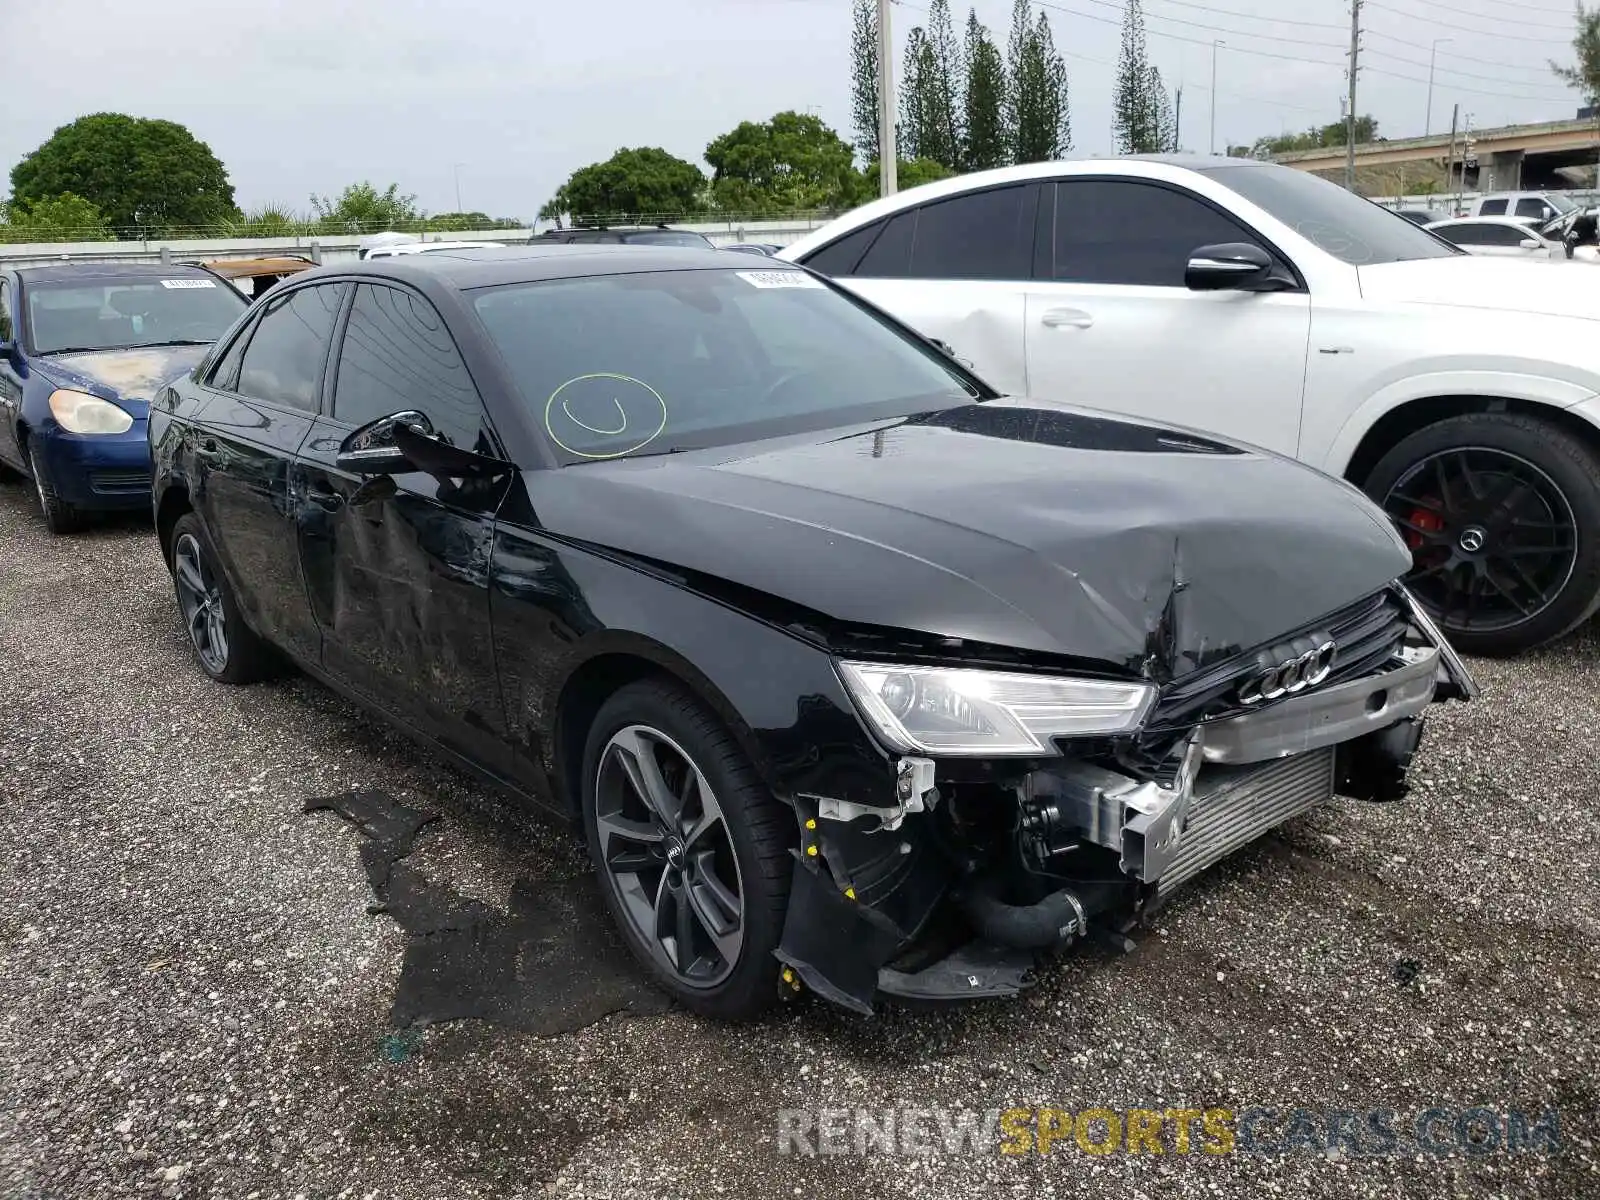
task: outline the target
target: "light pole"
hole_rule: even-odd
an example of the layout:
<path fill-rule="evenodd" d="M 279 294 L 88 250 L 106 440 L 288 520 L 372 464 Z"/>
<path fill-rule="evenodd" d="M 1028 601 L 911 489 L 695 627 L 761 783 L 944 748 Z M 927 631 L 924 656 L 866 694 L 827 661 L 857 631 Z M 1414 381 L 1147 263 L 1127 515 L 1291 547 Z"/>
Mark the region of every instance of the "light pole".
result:
<path fill-rule="evenodd" d="M 1427 97 L 1427 106 L 1425 120 L 1425 136 L 1429 136 L 1431 132 L 1431 110 L 1434 82 L 1434 68 L 1436 61 L 1437 49 L 1440 44 L 1448 43 L 1454 39 L 1446 37 L 1433 40 L 1431 48 Z"/>
<path fill-rule="evenodd" d="M 1212 69 L 1210 111 L 1210 153 L 1215 156 L 1215 134 L 1216 116 L 1217 52 L 1219 47 L 1226 45 L 1226 41 L 1219 39 L 1214 39 L 1212 45 Z"/>

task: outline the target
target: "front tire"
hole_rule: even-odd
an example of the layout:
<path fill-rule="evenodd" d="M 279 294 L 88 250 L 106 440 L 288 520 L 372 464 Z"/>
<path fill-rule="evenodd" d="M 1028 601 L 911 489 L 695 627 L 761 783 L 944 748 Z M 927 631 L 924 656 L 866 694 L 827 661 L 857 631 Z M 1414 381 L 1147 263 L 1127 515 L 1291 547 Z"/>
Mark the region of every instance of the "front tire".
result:
<path fill-rule="evenodd" d="M 1406 582 L 1457 649 L 1470 653 L 1504 657 L 1532 648 L 1569 632 L 1600 608 L 1600 458 L 1580 441 L 1541 419 L 1506 413 L 1471 413 L 1440 421 L 1403 439 L 1377 463 L 1366 482 L 1365 491 L 1384 508 L 1412 549 L 1414 564 Z"/>
<path fill-rule="evenodd" d="M 53 535 L 61 536 L 80 532 L 87 526 L 87 520 L 82 511 L 59 497 L 44 466 L 36 443 L 29 443 L 28 458 L 30 469 L 46 526 Z"/>
<path fill-rule="evenodd" d="M 176 521 L 170 533 L 168 551 L 178 602 L 192 648 L 203 671 L 214 680 L 230 684 L 247 684 L 271 675 L 276 662 L 270 647 L 246 626 L 210 541 L 198 517 L 190 511 Z"/>
<path fill-rule="evenodd" d="M 667 680 L 648 680 L 624 686 L 603 705 L 591 726 L 585 750 L 581 801 L 586 837 L 606 904 L 631 951 L 674 998 L 698 1014 L 729 1020 L 752 1019 L 778 997 L 776 951 L 787 909 L 794 837 L 794 815 L 766 789 L 728 731 L 693 696 Z"/>

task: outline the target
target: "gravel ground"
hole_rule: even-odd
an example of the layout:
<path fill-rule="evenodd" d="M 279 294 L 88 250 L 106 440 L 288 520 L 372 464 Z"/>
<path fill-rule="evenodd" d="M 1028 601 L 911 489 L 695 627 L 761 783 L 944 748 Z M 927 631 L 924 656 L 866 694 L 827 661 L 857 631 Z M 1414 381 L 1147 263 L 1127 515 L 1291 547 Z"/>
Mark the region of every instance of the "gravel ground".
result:
<path fill-rule="evenodd" d="M 371 904 L 357 831 L 333 813 L 303 814 L 305 799 L 368 787 L 438 813 L 407 861 L 434 885 L 500 911 L 519 880 L 540 887 L 583 878 L 583 854 L 564 830 L 531 822 L 302 678 L 241 690 L 210 685 L 191 664 L 153 538 L 136 520 L 63 541 L 47 537 L 23 487 L 0 485 L 0 839 L 0 1197 L 365 1197 L 1078 1195 L 1600 1197 L 1600 964 L 1593 948 L 1600 933 L 1600 761 L 1586 735 L 1600 724 L 1594 630 L 1515 663 L 1476 663 L 1487 697 L 1434 718 L 1414 798 L 1404 806 L 1336 805 L 1304 818 L 1213 872 L 1160 915 L 1129 955 L 1096 947 L 1070 954 L 1025 1001 L 937 1010 L 890 1009 L 869 1023 L 803 1000 L 756 1027 L 727 1029 L 678 1012 L 622 1011 L 555 1037 L 474 1019 L 440 1024 L 407 1042 L 389 1027 L 406 936 Z M 1088 1155 L 1068 1141 L 1048 1156 L 778 1155 L 777 1109 L 917 1107 L 1394 1109 L 1403 1128 L 1423 1109 L 1560 1109 L 1561 1153 Z"/>

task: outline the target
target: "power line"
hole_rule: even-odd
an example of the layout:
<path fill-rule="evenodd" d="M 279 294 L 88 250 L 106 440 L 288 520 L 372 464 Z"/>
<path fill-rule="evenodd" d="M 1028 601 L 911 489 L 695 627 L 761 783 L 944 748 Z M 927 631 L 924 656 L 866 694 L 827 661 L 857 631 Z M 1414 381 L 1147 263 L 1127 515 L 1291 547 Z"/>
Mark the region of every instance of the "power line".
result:
<path fill-rule="evenodd" d="M 1257 14 L 1253 14 L 1214 8 L 1207 5 L 1193 3 L 1188 0 L 1155 0 L 1157 2 L 1219 15 L 1270 23 L 1332 30 L 1342 32 L 1345 27 L 1341 24 L 1305 21 L 1291 18 L 1273 17 L 1263 17 Z"/>
<path fill-rule="evenodd" d="M 1560 98 L 1512 93 L 1501 90 L 1489 90 L 1461 85 L 1451 81 L 1446 81 L 1446 85 L 1451 91 L 1510 100 L 1516 100 L 1549 104 L 1560 103 Z M 1392 78 L 1425 85 L 1428 80 L 1380 68 L 1366 67 L 1367 72 Z"/>
<path fill-rule="evenodd" d="M 1246 48 L 1229 46 L 1230 52 L 1280 60 L 1337 68 L 1343 68 L 1341 63 Z M 1119 27 L 1123 23 L 1110 18 L 1066 8 L 1043 0 L 1033 0 L 1041 7 L 1081 18 Z M 1162 37 L 1166 39 L 1209 48 L 1213 42 L 1157 30 L 1147 30 L 1150 36 Z"/>
<path fill-rule="evenodd" d="M 1275 99 L 1257 94 L 1239 92 L 1218 88 L 1217 95 L 1237 99 L 1241 99 L 1276 107 L 1290 109 L 1315 115 L 1323 115 L 1324 109 Z M 1058 49 L 1058 53 L 1064 57 L 1115 69 L 1120 65 L 1116 61 L 1081 54 L 1076 52 Z M 1184 89 L 1211 92 L 1210 87 L 1204 84 L 1184 82 Z"/>
<path fill-rule="evenodd" d="M 1450 74 L 1459 75 L 1470 79 L 1534 87 L 1540 86 L 1529 81 L 1509 79 L 1501 76 L 1485 75 L 1462 70 L 1451 67 L 1441 66 L 1433 69 L 1440 75 Z M 1425 69 L 1431 68 L 1428 62 L 1407 58 L 1381 50 L 1368 50 L 1367 53 L 1407 65 Z M 1558 85 L 1546 85 L 1557 90 L 1566 91 Z M 1552 96 L 1551 99 L 1564 99 L 1566 96 Z"/>
<path fill-rule="evenodd" d="M 1531 37 L 1507 33 L 1502 30 L 1482 30 L 1463 26 L 1458 32 L 1473 34 L 1498 40 L 1508 40 L 1546 45 L 1570 45 L 1570 39 L 1565 40 Z M 1427 24 L 1434 29 L 1439 28 L 1439 22 L 1436 18 L 1391 7 L 1376 0 L 1366 0 L 1372 8 L 1388 12 L 1409 20 Z"/>
<path fill-rule="evenodd" d="M 1481 58 L 1452 51 L 1450 58 L 1482 65 L 1501 67 L 1509 70 L 1526 71 L 1548 76 L 1550 68 L 1546 65 L 1534 66 Z M 1366 35 L 1404 46 L 1426 51 L 1430 50 L 1430 44 L 1406 39 L 1378 30 L 1368 29 L 1363 30 Z"/>
<path fill-rule="evenodd" d="M 1498 14 L 1480 12 L 1459 8 L 1433 0 L 1412 0 L 1412 2 L 1458 15 L 1463 15 L 1491 21 L 1511 20 L 1511 18 Z M 1564 26 L 1524 20 L 1522 24 L 1529 28 L 1545 29 L 1566 31 L 1570 35 L 1574 30 L 1574 24 L 1570 21 Z M 1518 8 L 1528 7 L 1512 3 L 1511 7 Z M 1549 13 L 1553 10 L 1541 9 L 1532 10 Z"/>
<path fill-rule="evenodd" d="M 1326 41 L 1287 37 L 1270 33 L 1259 33 L 1176 18 L 1161 16 L 1151 13 L 1144 13 L 1147 22 L 1157 20 L 1232 36 L 1244 36 L 1281 43 L 1304 45 L 1333 50 L 1342 49 L 1340 45 Z M 1108 0 L 1082 0 L 1082 2 L 1099 5 L 1125 15 L 1127 10 L 1124 6 Z"/>

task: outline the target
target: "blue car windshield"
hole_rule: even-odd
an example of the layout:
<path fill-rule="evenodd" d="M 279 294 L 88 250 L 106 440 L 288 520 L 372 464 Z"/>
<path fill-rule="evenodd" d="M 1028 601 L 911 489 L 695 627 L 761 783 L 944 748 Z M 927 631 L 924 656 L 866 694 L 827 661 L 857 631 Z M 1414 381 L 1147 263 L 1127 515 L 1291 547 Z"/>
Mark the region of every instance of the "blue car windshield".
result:
<path fill-rule="evenodd" d="M 717 446 L 949 408 L 989 394 L 967 380 L 950 359 L 911 333 L 862 307 L 802 270 L 751 263 L 749 269 L 674 270 L 573 278 L 483 288 L 472 296 L 475 309 L 521 390 L 523 400 L 563 461 L 571 463 Z"/>
<path fill-rule="evenodd" d="M 123 349 L 159 345 L 212 343 L 236 320 L 248 302 L 237 289 L 212 277 L 178 276 L 168 279 L 113 279 L 29 282 L 25 293 L 28 343 L 35 354 Z"/>

